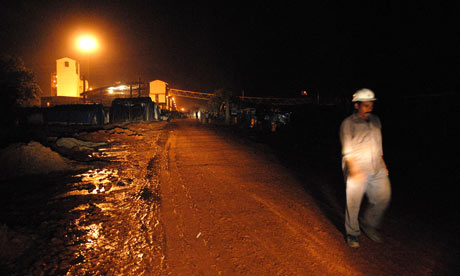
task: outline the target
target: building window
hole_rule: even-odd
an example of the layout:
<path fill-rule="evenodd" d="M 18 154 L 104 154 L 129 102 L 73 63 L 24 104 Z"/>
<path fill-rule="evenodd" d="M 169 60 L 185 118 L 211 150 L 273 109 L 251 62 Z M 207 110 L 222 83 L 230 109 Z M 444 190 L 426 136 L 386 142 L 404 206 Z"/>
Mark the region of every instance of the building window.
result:
<path fill-rule="evenodd" d="M 67 61 L 64 62 L 65 67 L 69 67 L 69 62 Z"/>

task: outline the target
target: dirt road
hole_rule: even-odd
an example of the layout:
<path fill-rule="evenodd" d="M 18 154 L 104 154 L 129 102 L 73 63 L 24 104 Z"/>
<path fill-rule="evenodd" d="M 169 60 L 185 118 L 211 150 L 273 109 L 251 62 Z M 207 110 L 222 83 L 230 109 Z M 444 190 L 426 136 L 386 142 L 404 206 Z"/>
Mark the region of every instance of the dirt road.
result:
<path fill-rule="evenodd" d="M 162 218 L 165 226 L 166 246 L 166 258 L 171 275 L 444 275 L 449 272 L 441 260 L 448 254 L 444 246 L 425 240 L 421 243 L 411 239 L 398 218 L 390 215 L 387 232 L 392 232 L 396 236 L 388 236 L 386 244 L 376 244 L 362 235 L 362 247 L 356 250 L 346 247 L 341 226 L 343 207 L 338 203 L 329 207 L 329 214 L 324 214 L 326 209 L 315 196 L 334 197 L 329 190 L 312 192 L 304 187 L 310 185 L 304 181 L 319 181 L 317 176 L 308 177 L 308 172 L 304 172 L 305 177 L 301 178 L 280 164 L 274 156 L 254 144 L 240 143 L 208 128 L 200 127 L 189 121 L 176 121 L 170 125 L 171 129 L 166 149 L 168 165 L 161 175 Z"/>

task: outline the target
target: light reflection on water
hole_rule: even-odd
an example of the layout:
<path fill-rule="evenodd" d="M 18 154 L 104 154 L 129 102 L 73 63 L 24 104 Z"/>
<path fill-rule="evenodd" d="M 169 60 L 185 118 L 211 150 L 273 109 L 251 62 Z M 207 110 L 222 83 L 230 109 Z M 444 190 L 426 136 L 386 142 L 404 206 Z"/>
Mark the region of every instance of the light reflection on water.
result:
<path fill-rule="evenodd" d="M 105 168 L 101 169 L 93 169 L 74 176 L 81 180 L 72 184 L 76 190 L 69 192 L 62 196 L 76 196 L 85 201 L 70 211 L 76 215 L 71 227 L 75 233 L 81 233 L 73 238 L 77 245 L 77 254 L 82 257 L 84 261 L 74 266 L 68 271 L 67 275 L 80 275 L 94 272 L 103 275 L 110 275 L 116 271 L 120 272 L 120 275 L 142 275 L 150 267 L 154 266 L 158 269 L 163 266 L 164 258 L 161 252 L 161 248 L 158 243 L 162 241 L 153 240 L 149 237 L 159 236 L 154 232 L 159 231 L 158 208 L 150 202 L 146 205 L 146 201 L 138 197 L 138 190 L 150 184 L 147 180 L 137 181 L 119 180 L 129 174 L 129 179 L 135 177 L 125 170 L 121 172 L 117 169 Z M 90 202 L 84 200 L 84 195 L 92 196 Z M 124 188 L 126 190 L 118 194 L 113 192 Z M 86 187 L 86 189 L 77 190 L 82 187 Z M 146 227 L 150 224 L 154 227 Z M 124 183 L 122 186 L 117 183 Z"/>
<path fill-rule="evenodd" d="M 69 191 L 56 197 L 61 198 L 71 196 L 81 195 L 98 194 L 104 194 L 120 190 L 127 188 L 124 182 L 119 180 L 119 171 L 116 169 L 108 169 L 105 168 L 101 169 L 91 169 L 84 173 L 79 174 L 72 176 L 75 178 L 81 178 L 79 182 L 73 183 L 70 191 Z"/>
<path fill-rule="evenodd" d="M 152 193 L 153 185 L 158 185 L 157 181 L 152 180 L 152 175 L 146 177 L 150 172 L 147 165 L 155 151 L 155 141 L 159 137 L 155 136 L 151 143 L 152 147 L 141 147 L 137 144 L 121 144 L 99 149 L 90 155 L 95 158 L 112 161 L 103 168 L 93 168 L 73 176 L 76 181 L 70 184 L 70 191 L 58 196 L 60 198 L 68 198 L 79 202 L 69 211 L 72 215 L 72 221 L 68 229 L 74 253 L 80 257 L 79 261 L 70 267 L 66 275 L 143 275 L 149 272 L 161 270 L 164 266 L 165 257 L 162 251 L 164 241 L 163 232 L 159 218 L 159 207 L 157 203 L 139 195 L 146 191 Z"/>
<path fill-rule="evenodd" d="M 86 226 L 81 227 L 81 230 L 83 230 L 87 231 L 86 238 L 87 242 L 85 244 L 86 248 L 89 249 L 92 247 L 94 247 L 98 246 L 98 242 L 100 237 L 100 231 L 102 227 L 100 222 L 99 224 L 92 224 L 88 226 L 84 227 Z"/>
<path fill-rule="evenodd" d="M 128 155 L 128 145 L 122 145 L 113 145 L 112 147 L 108 148 L 99 148 L 97 152 L 92 152 L 91 157 L 109 160 L 118 161 L 128 161 L 127 157 Z"/>
<path fill-rule="evenodd" d="M 91 206 L 88 204 L 82 204 L 76 207 L 71 210 L 70 211 L 70 212 L 81 211 L 88 209 Z"/>

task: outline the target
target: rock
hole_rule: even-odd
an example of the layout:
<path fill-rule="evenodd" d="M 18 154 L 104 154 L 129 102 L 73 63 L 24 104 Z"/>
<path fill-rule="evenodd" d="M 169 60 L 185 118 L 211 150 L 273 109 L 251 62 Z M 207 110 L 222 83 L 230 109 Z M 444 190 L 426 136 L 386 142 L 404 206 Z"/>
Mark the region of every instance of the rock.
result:
<path fill-rule="evenodd" d="M 60 138 L 56 141 L 56 145 L 59 147 L 63 147 L 69 149 L 75 148 L 75 147 L 81 150 L 95 150 L 95 148 L 101 146 L 106 145 L 106 143 L 104 142 L 92 142 L 79 140 L 75 138 L 67 137 L 62 137 L 64 138 Z"/>

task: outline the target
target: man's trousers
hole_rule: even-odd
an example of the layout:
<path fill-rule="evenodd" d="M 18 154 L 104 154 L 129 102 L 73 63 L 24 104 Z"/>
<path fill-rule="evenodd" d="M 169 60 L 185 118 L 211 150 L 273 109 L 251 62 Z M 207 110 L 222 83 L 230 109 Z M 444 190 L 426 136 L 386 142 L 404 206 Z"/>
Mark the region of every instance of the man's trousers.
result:
<path fill-rule="evenodd" d="M 377 174 L 367 174 L 367 179 L 362 183 L 358 183 L 348 176 L 346 182 L 346 201 L 345 224 L 346 234 L 356 236 L 360 235 L 360 228 L 358 218 L 362 201 L 364 195 L 366 195 L 369 203 L 360 220 L 362 225 L 374 228 L 379 228 L 383 215 L 389 204 L 391 196 L 391 187 L 388 175 L 385 169 L 381 169 Z"/>

